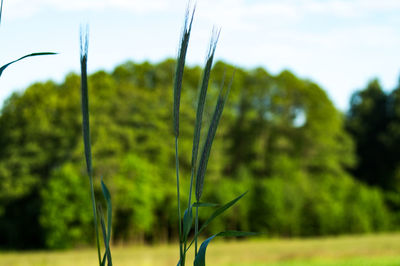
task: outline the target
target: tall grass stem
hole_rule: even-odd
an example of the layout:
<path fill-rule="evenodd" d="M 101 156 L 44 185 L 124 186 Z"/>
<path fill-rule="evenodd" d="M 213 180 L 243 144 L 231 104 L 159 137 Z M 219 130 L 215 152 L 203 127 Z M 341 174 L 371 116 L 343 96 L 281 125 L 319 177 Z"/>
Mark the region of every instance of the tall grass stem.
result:
<path fill-rule="evenodd" d="M 101 265 L 100 243 L 99 238 L 99 232 L 98 225 L 96 204 L 93 181 L 92 156 L 91 151 L 90 132 L 89 117 L 88 92 L 87 71 L 88 47 L 88 27 L 85 29 L 81 28 L 80 39 L 80 48 L 81 82 L 82 118 L 83 137 L 84 143 L 85 155 L 87 171 L 89 179 L 90 185 L 92 206 L 93 210 L 94 221 L 96 240 L 98 255 L 99 265 Z"/>

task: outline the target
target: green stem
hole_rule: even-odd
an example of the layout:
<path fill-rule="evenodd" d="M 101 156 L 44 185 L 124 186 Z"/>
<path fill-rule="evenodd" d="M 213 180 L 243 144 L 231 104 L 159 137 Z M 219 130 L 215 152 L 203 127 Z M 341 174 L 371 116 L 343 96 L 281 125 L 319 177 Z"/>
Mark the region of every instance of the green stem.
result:
<path fill-rule="evenodd" d="M 187 243 L 186 240 L 185 240 L 183 248 L 183 258 L 182 256 L 181 266 L 184 266 L 185 265 L 186 255 L 186 247 Z"/>
<path fill-rule="evenodd" d="M 175 136 L 175 147 L 176 167 L 176 173 L 177 181 L 176 179 L 177 185 L 177 205 L 178 213 L 179 233 L 179 240 L 180 252 L 180 256 L 181 266 L 184 266 L 184 259 L 182 243 L 182 230 L 181 217 L 180 198 L 180 193 L 179 166 L 178 147 L 178 136 Z"/>
<path fill-rule="evenodd" d="M 191 205 L 191 199 L 192 193 L 193 183 L 194 177 L 195 167 L 192 166 L 191 175 L 190 187 L 189 192 L 188 207 L 188 209 Z"/>
<path fill-rule="evenodd" d="M 198 220 L 198 204 L 196 207 L 195 223 L 195 240 L 194 238 L 195 242 L 195 256 L 197 256 L 197 249 L 198 251 L 197 246 L 198 230 L 198 225 L 199 227 Z"/>
<path fill-rule="evenodd" d="M 99 234 L 97 218 L 97 212 L 96 207 L 94 190 L 92 173 L 90 173 L 89 180 L 90 181 L 91 193 L 92 206 L 93 210 L 94 220 L 95 230 L 97 247 L 98 255 L 99 265 L 101 265 L 101 255 L 100 251 Z"/>

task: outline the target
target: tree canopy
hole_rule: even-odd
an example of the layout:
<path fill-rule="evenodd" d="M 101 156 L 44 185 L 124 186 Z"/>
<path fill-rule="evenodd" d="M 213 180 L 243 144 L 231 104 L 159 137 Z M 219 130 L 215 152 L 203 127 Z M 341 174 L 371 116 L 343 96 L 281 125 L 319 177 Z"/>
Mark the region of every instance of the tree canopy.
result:
<path fill-rule="evenodd" d="M 222 220 L 211 225 L 210 230 L 218 229 L 225 223 L 229 229 L 253 230 L 275 235 L 316 235 L 385 230 L 393 227 L 391 213 L 379 189 L 369 187 L 351 178 L 348 170 L 354 168 L 354 175 L 370 184 L 376 185 L 377 175 L 361 167 L 371 166 L 371 158 L 358 159 L 355 155 L 368 150 L 368 137 L 377 133 L 382 123 L 379 112 L 385 112 L 385 104 L 392 103 L 393 116 L 388 135 L 397 136 L 400 123 L 399 91 L 390 95 L 390 102 L 375 83 L 364 93 L 354 97 L 351 111 L 346 119 L 349 135 L 345 129 L 345 117 L 334 106 L 324 91 L 312 81 L 300 79 L 288 70 L 274 76 L 262 68 L 248 69 L 237 68 L 231 92 L 217 133 L 208 168 L 208 186 L 212 187 L 204 196 L 210 202 L 221 203 L 249 189 L 243 206 L 238 206 Z M 79 77 L 72 72 L 60 85 L 50 81 L 34 84 L 21 93 L 15 93 L 5 102 L 0 117 L 0 246 L 23 248 L 37 247 L 62 248 L 91 242 L 89 231 L 91 227 L 88 181 L 85 176 L 81 135 Z M 93 156 L 95 178 L 104 177 L 113 197 L 114 225 L 113 232 L 114 241 L 165 241 L 176 235 L 174 161 L 172 118 L 172 82 L 176 61 L 170 59 L 156 64 L 127 62 L 115 68 L 112 72 L 98 71 L 90 76 L 89 83 Z M 182 186 L 189 186 L 190 160 L 196 100 L 202 68 L 195 66 L 185 69 L 182 93 L 180 127 L 180 160 L 182 168 Z M 234 66 L 218 61 L 213 67 L 210 92 L 206 102 L 205 121 L 209 121 L 218 90 L 225 73 L 233 73 Z M 375 141 L 388 143 L 389 136 Z M 385 160 L 385 152 L 380 150 L 381 160 Z M 355 146 L 351 136 L 358 138 Z M 370 98 L 377 103 L 368 104 Z"/>

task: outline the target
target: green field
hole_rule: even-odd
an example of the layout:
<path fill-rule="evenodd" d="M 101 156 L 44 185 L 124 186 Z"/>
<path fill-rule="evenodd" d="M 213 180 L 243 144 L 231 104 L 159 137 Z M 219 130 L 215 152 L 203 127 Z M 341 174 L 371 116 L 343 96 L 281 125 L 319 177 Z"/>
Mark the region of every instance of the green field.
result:
<path fill-rule="evenodd" d="M 268 240 L 241 241 L 229 242 L 216 242 L 211 244 L 207 254 L 207 265 L 273 265 L 277 266 L 318 265 L 358 265 L 363 266 L 374 265 L 400 265 L 400 233 L 395 234 L 389 234 L 358 236 L 348 236 L 316 239 Z M 74 265 L 79 266 L 95 266 L 97 262 L 95 249 L 77 249 L 79 250 L 50 252 L 43 251 L 33 252 L 0 252 L 0 265 L 15 266 L 25 265 L 48 266 Z M 113 257 L 114 265 L 119 266 L 136 265 L 140 266 L 149 265 L 176 265 L 178 254 L 177 246 L 171 245 L 163 245 L 154 247 L 140 246 L 113 247 Z"/>

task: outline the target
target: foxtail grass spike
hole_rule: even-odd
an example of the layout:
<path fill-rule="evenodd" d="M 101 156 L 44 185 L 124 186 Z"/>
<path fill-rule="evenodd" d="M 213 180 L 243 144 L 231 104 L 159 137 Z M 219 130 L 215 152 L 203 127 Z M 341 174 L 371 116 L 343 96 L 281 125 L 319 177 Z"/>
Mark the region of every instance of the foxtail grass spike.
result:
<path fill-rule="evenodd" d="M 92 176 L 92 166 L 90 134 L 89 117 L 88 94 L 87 70 L 88 50 L 88 32 L 81 29 L 80 42 L 80 46 L 81 78 L 82 112 L 83 133 L 84 141 L 85 156 L 88 175 Z"/>
<path fill-rule="evenodd" d="M 206 61 L 205 69 L 204 69 L 200 91 L 198 99 L 196 116 L 195 127 L 194 131 L 192 152 L 191 171 L 191 180 L 190 184 L 188 205 L 189 207 L 191 203 L 191 199 L 193 183 L 196 168 L 200 138 L 201 132 L 202 120 L 208 87 L 211 70 L 216 48 L 219 36 L 219 30 L 217 33 L 214 29 L 213 31 L 207 56 Z"/>
<path fill-rule="evenodd" d="M 194 176 L 195 174 L 197 162 L 198 150 L 200 138 L 202 119 L 206 97 L 212 65 L 219 36 L 219 31 L 217 31 L 213 28 L 205 66 L 203 74 L 202 83 L 200 88 L 200 92 L 198 100 L 194 133 L 193 142 L 192 154 L 191 171 L 191 178 L 189 192 L 188 206 L 190 206 L 193 187 Z M 195 233 L 197 236 L 198 226 L 198 207 L 196 207 L 195 222 Z M 195 255 L 197 255 L 197 237 L 195 240 Z"/>
<path fill-rule="evenodd" d="M 186 11 L 186 12 L 184 25 L 181 36 L 180 46 L 178 52 L 177 62 L 174 83 L 174 109 L 173 113 L 174 123 L 174 132 L 175 136 L 179 136 L 179 118 L 180 100 L 184 69 L 187 51 L 188 46 L 191 32 L 192 24 L 195 11 L 195 7 L 194 7 L 190 16 L 190 21 L 189 18 L 189 4 Z"/>
<path fill-rule="evenodd" d="M 224 90 L 224 85 L 222 84 L 215 108 L 209 128 L 205 142 L 203 148 L 197 171 L 196 180 L 196 201 L 199 202 L 202 195 L 204 183 L 204 179 L 206 171 L 211 149 L 212 145 L 217 129 L 223 110 L 225 104 L 231 87 L 233 78 L 232 79 L 228 86 L 226 90 Z"/>
<path fill-rule="evenodd" d="M 99 233 L 97 215 L 96 205 L 93 182 L 92 156 L 91 153 L 90 132 L 89 119 L 88 91 L 87 74 L 88 45 L 88 27 L 87 26 L 85 30 L 81 27 L 80 40 L 80 54 L 81 76 L 81 95 L 82 117 L 82 122 L 84 146 L 86 163 L 89 180 L 90 184 L 92 205 L 96 238 L 96 240 L 98 255 L 99 265 L 101 265 L 101 257 L 100 250 Z"/>

